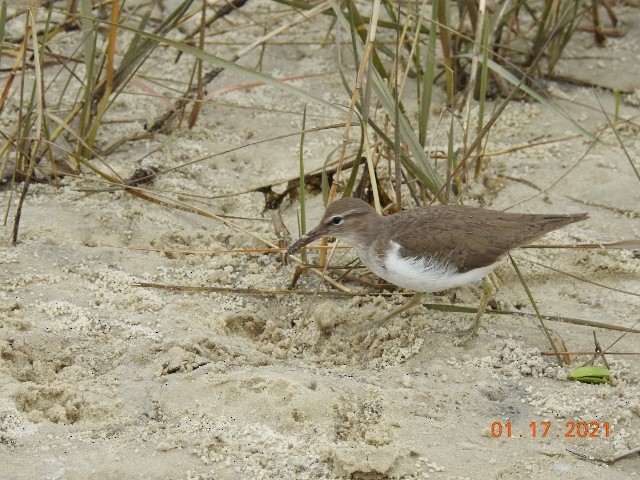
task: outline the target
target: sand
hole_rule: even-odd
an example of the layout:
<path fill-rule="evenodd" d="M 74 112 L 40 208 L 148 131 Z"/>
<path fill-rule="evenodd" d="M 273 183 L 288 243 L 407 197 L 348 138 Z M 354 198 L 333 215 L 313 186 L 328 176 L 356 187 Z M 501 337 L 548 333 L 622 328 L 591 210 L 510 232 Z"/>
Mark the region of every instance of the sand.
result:
<path fill-rule="evenodd" d="M 370 350 L 353 341 L 359 328 L 406 300 L 351 282 L 344 283 L 359 296 L 335 298 L 333 289 L 314 275 L 302 276 L 295 289 L 310 295 L 253 295 L 140 287 L 140 283 L 237 289 L 285 290 L 292 277 L 295 264 L 284 265 L 277 254 L 223 252 L 238 249 L 262 249 L 277 239 L 260 192 L 200 201 L 182 195 L 222 196 L 297 176 L 299 137 L 293 136 L 232 151 L 161 175 L 147 189 L 188 202 L 217 215 L 227 215 L 236 228 L 196 214 L 150 203 L 123 191 L 87 192 L 81 189 L 104 187 L 93 173 L 63 178 L 61 186 L 33 184 L 26 199 L 17 246 L 9 242 L 17 195 L 3 187 L 0 198 L 10 209 L 0 246 L 0 477 L 10 479 L 344 479 L 421 478 L 444 479 L 628 479 L 640 476 L 638 455 L 608 465 L 579 456 L 606 458 L 640 446 L 640 360 L 633 356 L 608 356 L 614 384 L 585 384 L 568 380 L 568 372 L 591 358 L 584 354 L 567 367 L 540 353 L 551 349 L 532 315 L 485 315 L 476 337 L 461 336 L 474 316 L 416 308 L 387 323 Z M 566 135 L 572 138 L 492 157 L 481 179 L 470 186 L 467 204 L 524 212 L 589 213 L 590 219 L 546 236 L 544 244 L 612 242 L 640 237 L 640 188 L 628 160 L 610 129 L 595 145 L 552 112 L 537 104 L 512 102 L 492 131 L 489 152 Z M 304 101 L 272 88 L 264 86 L 212 94 L 195 129 L 178 126 L 147 141 L 129 142 L 108 157 L 109 164 L 125 179 L 139 167 L 173 168 L 200 157 L 300 130 Z M 526 250 L 513 252 L 542 313 L 640 328 L 640 262 L 637 252 L 626 250 Z M 597 50 L 589 33 L 578 33 L 568 53 L 588 52 L 599 60 L 563 61 L 558 69 L 639 90 L 640 14 L 629 7 L 620 7 L 627 33 Z M 264 51 L 263 70 L 277 77 L 323 73 L 293 82 L 341 105 L 349 102 L 337 73 L 335 46 L 273 45 Z M 107 127 L 99 141 L 104 145 L 142 128 L 172 103 L 141 94 L 149 85 L 140 80 L 116 104 L 110 118 L 122 120 Z M 611 113 L 615 101 L 611 92 L 552 82 L 545 84 L 560 106 L 589 131 L 608 124 L 596 99 Z M 569 351 L 594 351 L 593 331 L 602 347 L 618 352 L 639 352 L 638 335 L 550 321 L 546 324 L 565 340 Z M 494 306 L 530 314 L 533 309 L 512 267 L 507 261 L 496 270 L 500 283 Z M 319 168 L 343 138 L 341 128 L 306 135 L 306 170 Z M 620 115 L 633 121 L 618 129 L 635 167 L 640 154 L 638 93 L 624 95 Z M 159 48 L 142 73 L 173 79 L 188 71 L 188 57 L 174 65 L 171 50 Z M 426 303 L 477 307 L 482 289 L 474 285 L 424 299 Z M 344 122 L 337 111 L 309 104 L 308 127 Z M 287 37 L 323 38 L 330 20 L 319 16 Z M 293 238 L 297 238 L 297 199 L 285 198 L 280 210 Z M 314 224 L 323 212 L 321 195 L 308 197 L 308 220 Z M 220 38 L 252 42 L 263 30 L 242 29 Z M 210 90 L 249 82 L 226 71 Z M 446 126 L 432 132 L 435 147 L 446 149 Z M 354 258 L 352 249 L 337 253 L 336 265 Z M 254 15 L 272 13 L 259 4 L 247 6 Z M 234 45 L 210 47 L 222 55 L 231 55 Z M 162 249 L 207 250 L 199 254 L 168 253 Z M 240 62 L 254 66 L 260 52 L 253 52 Z"/>

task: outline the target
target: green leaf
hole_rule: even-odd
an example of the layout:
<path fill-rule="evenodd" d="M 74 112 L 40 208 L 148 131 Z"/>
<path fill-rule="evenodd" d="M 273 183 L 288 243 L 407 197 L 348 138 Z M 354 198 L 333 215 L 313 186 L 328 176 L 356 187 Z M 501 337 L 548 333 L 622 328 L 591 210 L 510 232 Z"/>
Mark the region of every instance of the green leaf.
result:
<path fill-rule="evenodd" d="M 526 85 L 522 82 L 514 75 L 502 66 L 491 59 L 479 55 L 478 60 L 484 65 L 485 59 L 487 62 L 487 66 L 503 78 L 513 85 L 517 87 L 548 109 L 556 113 L 564 119 L 576 130 L 593 141 L 598 141 L 597 137 L 585 129 L 572 118 L 558 107 Z M 470 55 L 460 55 L 463 57 L 470 58 Z"/>
<path fill-rule="evenodd" d="M 610 373 L 607 368 L 600 366 L 589 365 L 573 369 L 569 375 L 569 379 L 578 381 L 583 383 L 598 384 L 607 383 L 610 379 Z"/>

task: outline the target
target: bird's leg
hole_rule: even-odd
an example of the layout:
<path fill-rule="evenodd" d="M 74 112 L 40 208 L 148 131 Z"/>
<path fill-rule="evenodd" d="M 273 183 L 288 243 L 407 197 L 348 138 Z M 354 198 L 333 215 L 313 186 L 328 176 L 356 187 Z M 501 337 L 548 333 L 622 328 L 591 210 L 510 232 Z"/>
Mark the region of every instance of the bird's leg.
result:
<path fill-rule="evenodd" d="M 391 313 L 380 319 L 372 321 L 368 326 L 368 329 L 372 330 L 376 330 L 384 325 L 387 321 L 403 312 L 412 308 L 420 304 L 424 294 L 417 291 L 406 303 L 393 311 Z"/>
<path fill-rule="evenodd" d="M 484 293 L 479 306 L 473 322 L 472 326 L 465 330 L 461 333 L 476 333 L 480 323 L 480 320 L 485 311 L 489 301 L 494 289 L 489 279 L 485 277 L 483 280 L 482 286 Z"/>
<path fill-rule="evenodd" d="M 421 303 L 424 293 L 416 292 L 410 299 L 410 300 L 403 305 L 382 318 L 371 322 L 365 328 L 368 333 L 363 342 L 364 347 L 369 349 L 375 338 L 375 331 L 384 325 L 387 321 L 401 313 L 414 307 Z"/>

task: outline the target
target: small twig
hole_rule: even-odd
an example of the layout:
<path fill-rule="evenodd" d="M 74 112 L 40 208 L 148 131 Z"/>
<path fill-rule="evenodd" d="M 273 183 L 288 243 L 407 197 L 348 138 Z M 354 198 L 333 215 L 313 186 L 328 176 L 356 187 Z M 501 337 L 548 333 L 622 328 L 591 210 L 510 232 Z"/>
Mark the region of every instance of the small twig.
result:
<path fill-rule="evenodd" d="M 362 294 L 354 292 L 313 292 L 297 290 L 290 290 L 286 289 L 278 290 L 265 290 L 254 288 L 242 288 L 220 287 L 173 285 L 169 285 L 154 283 L 141 282 L 139 283 L 134 283 L 133 286 L 147 288 L 153 288 L 187 292 L 210 292 L 225 293 L 245 295 L 268 296 L 275 295 L 291 295 L 312 296 L 317 295 L 337 298 L 347 296 L 356 296 Z"/>
<path fill-rule="evenodd" d="M 577 203 L 593 207 L 597 207 L 605 209 L 619 214 L 624 215 L 632 219 L 640 218 L 640 211 L 629 209 L 617 207 L 589 200 L 589 201 L 582 200 L 578 198 L 567 195 L 563 195 L 567 198 Z"/>
<path fill-rule="evenodd" d="M 284 222 L 278 209 L 271 209 L 269 211 L 276 235 L 278 238 L 278 245 L 282 251 L 281 256 L 281 261 L 284 265 L 288 265 L 288 260 L 287 256 L 284 252 L 288 247 L 290 243 L 290 234 Z"/>
<path fill-rule="evenodd" d="M 570 244 L 567 245 L 561 244 L 533 245 L 528 245 L 517 247 L 520 248 L 550 249 L 626 249 L 631 250 L 640 249 L 640 239 L 630 239 L 617 242 L 609 243 Z"/>
<path fill-rule="evenodd" d="M 627 290 L 620 289 L 609 286 L 569 272 L 551 267 L 535 261 L 521 257 L 514 257 L 516 258 L 550 270 L 556 273 L 570 277 L 580 281 L 594 285 L 603 288 L 621 293 L 630 295 L 635 296 L 640 296 L 640 293 Z"/>
<path fill-rule="evenodd" d="M 563 354 L 568 355 L 572 355 L 576 356 L 583 355 L 593 355 L 593 351 L 575 351 L 573 352 L 563 352 Z M 607 352 L 607 355 L 640 355 L 640 352 Z M 540 352 L 541 355 L 546 356 L 555 356 L 555 352 L 549 351 Z"/>
<path fill-rule="evenodd" d="M 597 339 L 596 333 L 597 332 L 593 331 L 594 342 L 595 346 L 596 357 L 599 356 L 601 357 L 606 368 L 610 370 L 610 366 L 604 354 L 605 353 L 603 349 L 601 347 Z"/>
<path fill-rule="evenodd" d="M 609 464 L 614 463 L 628 456 L 636 454 L 640 454 L 640 447 L 635 448 L 607 458 L 599 458 L 588 455 L 578 452 L 573 451 L 569 449 L 565 450 L 584 460 L 595 461 L 604 463 Z"/>
<path fill-rule="evenodd" d="M 173 254 L 177 253 L 182 254 L 202 254 L 206 255 L 227 254 L 252 254 L 279 253 L 286 252 L 287 248 L 282 248 L 278 247 L 259 249 L 230 249 L 220 250 L 198 249 L 161 248 L 137 246 L 117 246 L 105 244 L 101 247 L 120 248 L 127 250 L 148 251 L 152 252 Z M 320 250 L 325 250 L 333 247 L 327 246 L 306 246 L 305 249 Z M 343 245 L 336 247 L 340 249 L 352 248 Z M 234 217 L 224 216 L 220 215 L 221 218 L 236 218 Z"/>

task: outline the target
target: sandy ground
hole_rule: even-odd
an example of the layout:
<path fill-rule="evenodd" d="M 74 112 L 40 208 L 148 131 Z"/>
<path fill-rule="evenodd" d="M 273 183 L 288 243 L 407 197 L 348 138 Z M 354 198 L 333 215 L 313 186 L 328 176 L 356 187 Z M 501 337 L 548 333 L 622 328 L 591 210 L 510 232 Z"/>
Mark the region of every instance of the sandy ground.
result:
<path fill-rule="evenodd" d="M 640 445 L 640 362 L 636 357 L 608 356 L 616 385 L 582 384 L 567 380 L 568 371 L 589 358 L 576 358 L 572 366 L 562 367 L 539 353 L 550 349 L 535 320 L 531 316 L 485 315 L 477 337 L 463 343 L 458 332 L 470 325 L 472 315 L 436 312 L 421 306 L 389 322 L 369 351 L 354 341 L 354 330 L 405 300 L 400 296 L 380 296 L 355 282 L 345 284 L 362 296 L 337 298 L 322 295 L 333 290 L 313 275 L 302 277 L 296 289 L 318 295 L 258 296 L 204 292 L 181 292 L 135 286 L 141 281 L 175 285 L 275 290 L 286 288 L 295 269 L 273 254 L 178 254 L 128 248 L 228 250 L 266 247 L 256 236 L 277 242 L 262 194 L 254 193 L 192 203 L 213 213 L 242 217 L 229 220 L 252 234 L 207 218 L 143 201 L 122 191 L 89 194 L 78 189 L 101 186 L 87 176 L 64 179 L 62 188 L 40 184 L 30 187 L 17 246 L 10 245 L 11 224 L 4 227 L 0 252 L 0 477 L 10 479 L 160 478 L 165 479 L 339 479 L 418 478 L 451 479 L 639 478 L 640 460 L 636 454 L 609 466 L 570 453 L 605 458 Z M 546 243 L 610 242 L 639 237 L 640 187 L 611 130 L 596 144 L 580 136 L 491 158 L 481 181 L 471 186 L 467 203 L 524 212 L 589 212 L 590 219 L 549 235 Z M 640 328 L 640 261 L 636 252 L 607 250 L 520 250 L 514 254 L 543 313 Z M 197 127 L 126 145 L 107 159 L 123 178 L 142 166 L 175 167 L 202 156 L 299 130 L 303 102 L 266 86 L 217 94 L 217 104 L 206 106 Z M 176 198 L 181 194 L 214 195 L 237 192 L 297 175 L 298 137 L 294 136 L 230 152 L 162 175 L 148 189 Z M 639 90 L 640 24 L 637 10 L 621 6 L 627 35 L 596 49 L 588 33 L 578 35 L 570 53 L 590 52 L 581 70 L 569 59 L 559 69 Z M 274 76 L 324 73 L 294 83 L 345 105 L 333 46 L 273 46 L 266 49 L 262 68 Z M 492 131 L 489 152 L 574 133 L 565 122 L 539 105 L 513 102 Z M 596 98 L 611 112 L 615 98 L 605 91 L 551 83 L 545 86 L 583 127 L 591 129 L 607 125 Z M 133 121 L 108 127 L 103 143 L 137 130 L 170 105 L 134 89 L 119 100 L 112 117 Z M 512 267 L 506 262 L 497 271 L 501 286 L 494 299 L 501 309 L 533 312 Z M 307 170 L 318 167 L 340 142 L 342 129 L 307 135 Z M 625 96 L 620 114 L 635 121 L 619 128 L 632 161 L 640 156 L 638 95 Z M 593 351 L 593 328 L 549 321 L 571 351 Z M 595 328 L 600 345 L 618 352 L 639 352 L 639 336 Z M 185 71 L 186 59 L 174 65 L 167 50 L 159 49 L 144 73 L 173 78 Z M 424 302 L 477 307 L 481 290 L 473 285 Z M 343 122 L 336 112 L 309 105 L 309 126 Z M 330 20 L 318 18 L 291 34 L 323 39 Z M 296 202 L 287 198 L 280 209 L 293 237 L 297 237 Z M 309 198 L 309 222 L 317 222 L 323 211 L 320 195 Z M 590 437 L 580 439 L 571 422 L 598 422 Z M 246 29 L 222 38 L 250 41 L 263 33 Z M 245 83 L 244 79 L 224 73 L 214 88 Z M 530 260 L 599 283 L 605 288 L 535 265 Z M 436 147 L 446 148 L 446 128 L 433 134 Z M 4 188 L 0 198 L 15 213 L 15 201 Z M 353 259 L 352 250 L 342 250 L 335 263 Z M 257 52 L 242 60 L 248 66 L 257 62 Z"/>

